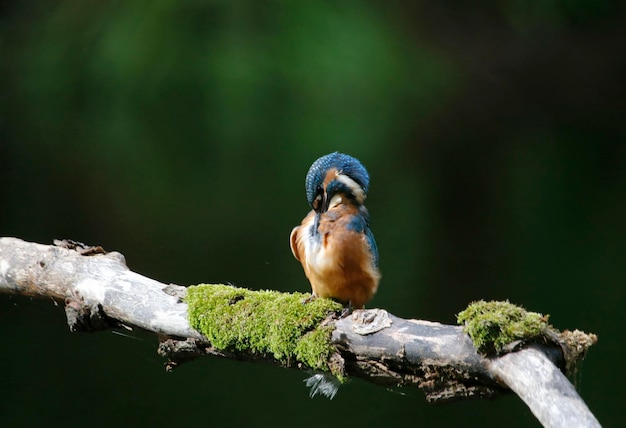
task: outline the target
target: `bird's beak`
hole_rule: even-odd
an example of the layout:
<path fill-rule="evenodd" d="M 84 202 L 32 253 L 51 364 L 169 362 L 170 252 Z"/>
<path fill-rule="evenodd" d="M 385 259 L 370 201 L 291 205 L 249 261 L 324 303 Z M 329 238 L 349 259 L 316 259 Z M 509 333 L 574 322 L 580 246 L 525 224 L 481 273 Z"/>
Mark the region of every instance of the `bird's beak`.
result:
<path fill-rule="evenodd" d="M 323 213 L 328 211 L 330 200 L 327 193 L 325 191 L 324 193 L 320 211 L 319 212 L 319 213 Z"/>
<path fill-rule="evenodd" d="M 318 233 L 318 229 L 320 221 L 320 218 L 321 212 L 317 211 L 315 214 L 314 219 L 313 229 L 313 233 L 316 234 Z"/>
<path fill-rule="evenodd" d="M 328 200 L 326 193 L 324 192 L 322 195 L 322 200 L 320 201 L 320 205 L 319 209 L 315 211 L 314 225 L 314 229 L 313 230 L 317 233 L 318 228 L 320 220 L 321 214 L 327 211 L 329 203 Z"/>

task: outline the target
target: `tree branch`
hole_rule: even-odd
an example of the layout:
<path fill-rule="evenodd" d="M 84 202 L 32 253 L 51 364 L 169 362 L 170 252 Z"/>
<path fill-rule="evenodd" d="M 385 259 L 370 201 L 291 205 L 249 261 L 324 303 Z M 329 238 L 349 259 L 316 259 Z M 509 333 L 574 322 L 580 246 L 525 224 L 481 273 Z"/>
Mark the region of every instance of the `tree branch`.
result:
<path fill-rule="evenodd" d="M 339 319 L 330 317 L 322 323 L 332 327 L 332 342 L 336 349 L 328 363 L 349 376 L 356 376 L 380 385 L 422 388 L 429 402 L 437 402 L 476 397 L 494 397 L 512 390 L 522 398 L 545 427 L 595 427 L 600 425 L 558 367 L 573 367 L 573 359 L 582 357 L 596 337 L 569 335 L 568 340 L 541 346 L 519 344 L 520 349 L 501 356 L 488 358 L 480 355 L 461 327 L 395 317 L 380 309 L 355 311 L 351 316 Z M 307 370 L 306 364 L 295 361 L 282 361 L 270 355 L 245 349 L 216 349 L 203 334 L 190 326 L 187 314 L 188 306 L 183 300 L 187 288 L 158 282 L 128 270 L 122 255 L 116 252 L 106 253 L 99 247 L 91 247 L 72 241 L 55 241 L 55 246 L 30 243 L 14 238 L 0 238 L 0 292 L 50 298 L 64 303 L 70 329 L 91 331 L 121 327 L 136 327 L 158 334 L 161 338 L 159 352 L 170 360 L 168 368 L 203 355 L 215 355 L 228 358 L 251 360 Z"/>

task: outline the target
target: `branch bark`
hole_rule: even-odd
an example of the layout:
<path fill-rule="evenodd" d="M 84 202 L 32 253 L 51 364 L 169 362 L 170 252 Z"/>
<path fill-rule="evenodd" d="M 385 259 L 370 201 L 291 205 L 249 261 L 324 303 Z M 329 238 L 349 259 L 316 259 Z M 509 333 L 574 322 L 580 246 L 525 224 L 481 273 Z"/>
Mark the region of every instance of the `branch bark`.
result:
<path fill-rule="evenodd" d="M 347 375 L 359 377 L 380 385 L 422 388 L 431 403 L 466 398 L 494 397 L 512 391 L 522 398 L 545 427 L 596 427 L 600 425 L 559 368 L 568 366 L 567 351 L 556 344 L 545 346 L 532 345 L 498 357 L 487 358 L 479 354 L 469 338 L 460 327 L 425 321 L 400 319 L 380 309 L 354 311 L 353 315 L 340 319 L 328 319 L 326 325 L 333 325 L 332 340 L 338 350 L 333 364 L 340 364 Z M 70 329 L 91 331 L 121 327 L 139 328 L 158 334 L 162 340 L 158 351 L 170 359 L 169 368 L 204 354 L 290 366 L 269 356 L 238 350 L 220 350 L 213 347 L 206 337 L 190 327 L 187 317 L 187 305 L 182 301 L 186 288 L 180 286 L 163 284 L 128 270 L 123 255 L 116 252 L 106 253 L 99 247 L 91 247 L 72 241 L 56 241 L 54 246 L 26 242 L 15 238 L 0 238 L 0 292 L 50 298 L 64 303 Z"/>

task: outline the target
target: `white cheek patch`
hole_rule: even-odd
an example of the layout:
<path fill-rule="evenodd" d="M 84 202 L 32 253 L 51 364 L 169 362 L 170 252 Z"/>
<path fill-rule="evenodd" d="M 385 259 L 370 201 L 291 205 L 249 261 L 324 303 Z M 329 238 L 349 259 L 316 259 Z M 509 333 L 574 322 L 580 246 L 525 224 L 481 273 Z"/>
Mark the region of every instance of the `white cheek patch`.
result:
<path fill-rule="evenodd" d="M 355 197 L 357 202 L 362 205 L 365 200 L 366 195 L 364 191 L 360 185 L 355 181 L 346 175 L 342 174 L 337 175 L 337 180 L 344 184 L 351 190 Z"/>
<path fill-rule="evenodd" d="M 331 198 L 329 205 L 329 210 L 337 206 L 342 203 L 342 199 L 341 195 L 337 194 Z"/>

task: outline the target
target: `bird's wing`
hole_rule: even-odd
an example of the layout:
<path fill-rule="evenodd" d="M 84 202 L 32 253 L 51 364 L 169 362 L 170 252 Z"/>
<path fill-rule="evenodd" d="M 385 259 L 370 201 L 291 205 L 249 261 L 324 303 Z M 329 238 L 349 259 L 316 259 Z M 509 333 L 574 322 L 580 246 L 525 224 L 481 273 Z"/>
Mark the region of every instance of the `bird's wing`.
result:
<path fill-rule="evenodd" d="M 372 254 L 374 266 L 378 269 L 378 262 L 379 256 L 376 242 L 373 234 L 369 227 L 365 227 L 365 235 Z"/>
<path fill-rule="evenodd" d="M 290 244 L 291 250 L 295 258 L 299 261 L 300 261 L 300 256 L 298 248 L 298 235 L 300 227 L 301 226 L 297 226 L 292 229 L 292 231 L 290 235 Z"/>

